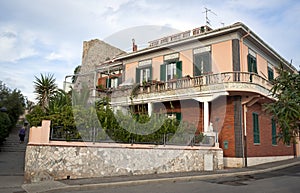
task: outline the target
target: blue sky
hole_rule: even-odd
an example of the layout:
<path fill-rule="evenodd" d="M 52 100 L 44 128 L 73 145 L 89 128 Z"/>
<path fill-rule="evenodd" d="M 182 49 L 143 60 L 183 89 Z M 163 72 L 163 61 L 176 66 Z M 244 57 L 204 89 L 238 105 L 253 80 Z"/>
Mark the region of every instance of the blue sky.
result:
<path fill-rule="evenodd" d="M 247 2 L 242 0 L 188 0 L 184 1 L 178 0 L 173 1 L 161 0 L 112 0 L 108 1 L 98 0 L 0 0 L 0 60 L 1 74 L 0 78 L 8 87 L 20 89 L 30 100 L 34 100 L 33 87 L 34 76 L 38 76 L 42 73 L 53 73 L 57 80 L 57 84 L 61 88 L 65 75 L 72 74 L 76 66 L 81 64 L 82 50 L 82 42 L 96 38 L 110 42 L 126 51 L 130 50 L 132 35 L 136 39 L 136 43 L 143 45 L 154 37 L 128 34 L 128 40 L 124 36 L 121 41 L 114 41 L 114 37 L 123 32 L 133 31 L 140 26 L 155 25 L 185 31 L 205 24 L 204 6 L 210 8 L 216 15 L 208 14 L 213 28 L 223 27 L 221 23 L 229 25 L 239 21 L 243 22 L 287 60 L 293 59 L 293 65 L 299 69 L 300 61 L 299 47 L 300 43 L 300 2 L 296 0 L 252 0 Z"/>

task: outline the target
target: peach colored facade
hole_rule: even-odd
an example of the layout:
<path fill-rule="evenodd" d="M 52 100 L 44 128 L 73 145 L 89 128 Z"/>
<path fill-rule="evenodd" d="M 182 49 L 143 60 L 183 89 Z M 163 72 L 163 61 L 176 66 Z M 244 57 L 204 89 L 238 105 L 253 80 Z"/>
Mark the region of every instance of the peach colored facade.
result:
<path fill-rule="evenodd" d="M 189 50 L 187 50 L 180 52 L 180 59 L 182 62 L 182 75 L 183 77 L 189 75 L 189 76 L 193 76 L 193 54 L 191 49 Z"/>
<path fill-rule="evenodd" d="M 223 42 L 215 44 L 212 45 L 212 67 L 213 73 L 229 72 L 232 71 L 233 66 L 232 63 L 232 42 L 230 41 L 227 41 Z"/>

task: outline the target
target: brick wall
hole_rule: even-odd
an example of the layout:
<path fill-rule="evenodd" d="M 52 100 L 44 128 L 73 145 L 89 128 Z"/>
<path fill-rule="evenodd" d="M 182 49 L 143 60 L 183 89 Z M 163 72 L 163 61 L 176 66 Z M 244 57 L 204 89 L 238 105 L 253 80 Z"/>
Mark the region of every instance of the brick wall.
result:
<path fill-rule="evenodd" d="M 262 109 L 262 105 L 257 103 L 248 108 L 247 113 L 247 153 L 248 157 L 267 156 L 278 156 L 293 155 L 293 147 L 284 145 L 282 142 L 278 142 L 276 146 L 272 145 L 272 135 L 271 116 L 265 113 Z M 253 133 L 253 121 L 252 114 L 253 112 L 258 113 L 259 117 L 260 140 L 260 144 L 254 144 Z"/>
<path fill-rule="evenodd" d="M 225 95 L 223 99 L 223 97 L 219 98 L 212 102 L 211 115 L 211 121 L 216 129 L 218 124 L 219 126 L 219 142 L 220 146 L 223 150 L 224 156 L 227 157 L 235 157 L 235 143 L 234 122 L 234 107 L 233 98 L 231 97 L 226 97 Z M 224 143 L 224 142 L 228 142 L 228 148 L 225 148 Z M 219 123 L 216 123 L 218 119 Z"/>
<path fill-rule="evenodd" d="M 203 132 L 203 103 L 198 102 L 194 100 L 184 100 L 180 101 L 164 102 L 160 104 L 154 104 L 154 112 L 161 112 L 161 108 L 162 106 L 163 108 L 162 109 L 166 109 L 166 112 L 163 113 L 181 113 L 183 122 L 184 121 L 186 121 L 195 125 L 196 125 L 198 131 Z"/>

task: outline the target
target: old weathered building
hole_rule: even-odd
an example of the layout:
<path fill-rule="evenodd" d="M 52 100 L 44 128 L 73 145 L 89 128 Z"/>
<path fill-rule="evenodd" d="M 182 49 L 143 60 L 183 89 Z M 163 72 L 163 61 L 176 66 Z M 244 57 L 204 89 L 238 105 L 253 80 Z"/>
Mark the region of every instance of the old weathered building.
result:
<path fill-rule="evenodd" d="M 247 165 L 253 165 L 265 162 L 289 158 L 293 157 L 293 148 L 275 140 L 278 129 L 272 117 L 263 110 L 263 104 L 276 100 L 269 95 L 269 91 L 272 86 L 272 80 L 277 76 L 276 69 L 281 63 L 290 73 L 297 70 L 292 66 L 250 29 L 242 23 L 236 23 L 232 25 L 214 30 L 206 26 L 176 34 L 149 42 L 149 47 L 129 53 L 117 56 L 112 60 L 105 62 L 98 60 L 99 66 L 107 66 L 98 72 L 97 88 L 100 96 L 108 95 L 111 99 L 112 108 L 121 110 L 133 105 L 142 105 L 150 115 L 154 112 L 162 112 L 178 119 L 190 122 L 196 125 L 199 132 L 210 133 L 212 128 L 218 135 L 218 141 L 224 152 L 225 167 L 241 167 Z M 83 61 L 89 64 L 96 62 L 92 60 L 84 61 L 88 52 L 84 50 Z M 118 53 L 114 52 L 110 57 Z"/>

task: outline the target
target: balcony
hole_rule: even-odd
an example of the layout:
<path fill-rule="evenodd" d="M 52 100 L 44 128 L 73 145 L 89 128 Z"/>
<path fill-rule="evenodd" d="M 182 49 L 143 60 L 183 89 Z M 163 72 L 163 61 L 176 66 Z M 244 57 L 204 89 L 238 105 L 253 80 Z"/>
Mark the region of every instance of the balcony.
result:
<path fill-rule="evenodd" d="M 272 87 L 272 85 L 269 81 L 255 73 L 243 72 L 223 72 L 225 73 L 212 74 L 194 77 L 184 77 L 180 79 L 176 79 L 170 80 L 166 82 L 156 81 L 149 82 L 142 85 L 138 85 L 134 87 L 124 87 L 113 90 L 111 94 L 112 103 L 116 103 L 121 104 L 122 102 L 129 103 L 129 98 L 130 100 L 134 99 L 133 102 L 137 103 L 149 101 L 150 102 L 174 100 L 189 99 L 196 97 L 202 96 L 207 94 L 233 91 L 244 92 L 251 92 L 263 95 L 264 96 L 269 96 L 269 91 Z"/>

